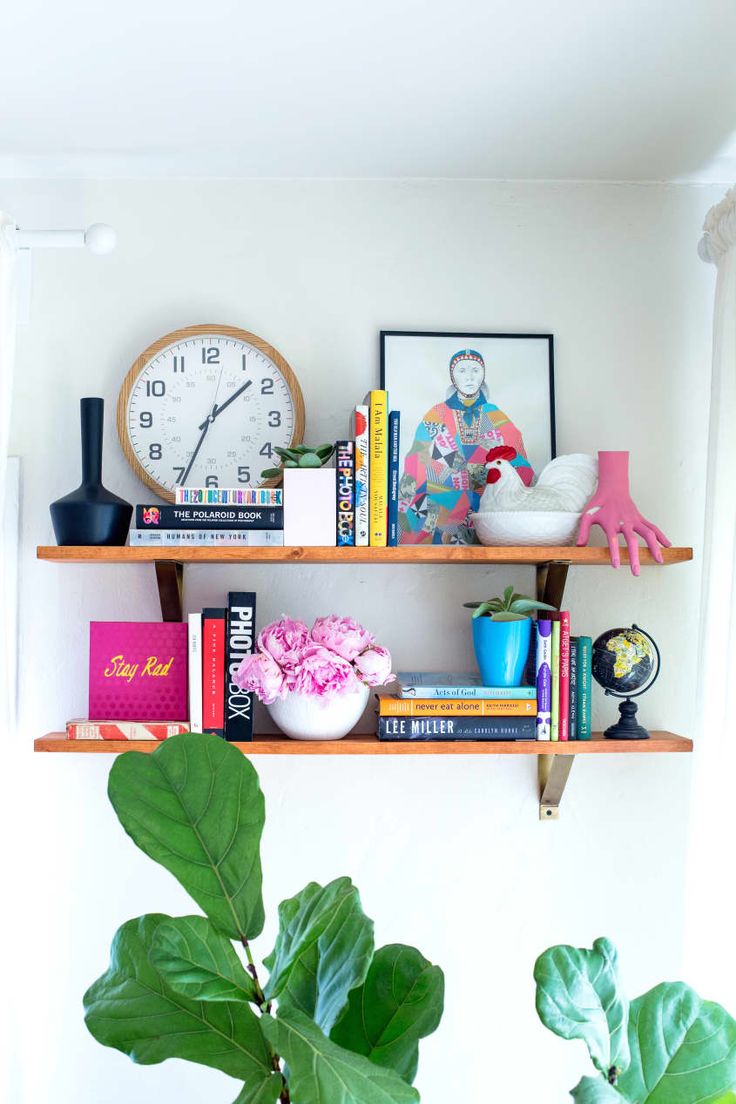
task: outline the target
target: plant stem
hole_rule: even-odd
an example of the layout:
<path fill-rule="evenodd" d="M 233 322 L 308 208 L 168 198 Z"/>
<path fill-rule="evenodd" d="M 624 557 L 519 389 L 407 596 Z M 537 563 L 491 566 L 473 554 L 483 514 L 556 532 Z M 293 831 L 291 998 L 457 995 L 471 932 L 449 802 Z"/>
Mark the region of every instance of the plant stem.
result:
<path fill-rule="evenodd" d="M 248 962 L 248 970 L 254 981 L 258 1003 L 262 1011 L 270 1012 L 271 1005 L 267 1001 L 258 977 L 257 970 L 248 941 L 245 937 L 241 935 L 241 942 L 244 948 Z M 271 1055 L 273 1070 L 281 1075 L 283 1087 L 279 1096 L 279 1104 L 291 1104 L 291 1100 L 288 1087 L 283 1077 L 283 1072 L 281 1066 L 281 1059 L 277 1052 L 271 1048 L 269 1043 L 269 1048 Z"/>

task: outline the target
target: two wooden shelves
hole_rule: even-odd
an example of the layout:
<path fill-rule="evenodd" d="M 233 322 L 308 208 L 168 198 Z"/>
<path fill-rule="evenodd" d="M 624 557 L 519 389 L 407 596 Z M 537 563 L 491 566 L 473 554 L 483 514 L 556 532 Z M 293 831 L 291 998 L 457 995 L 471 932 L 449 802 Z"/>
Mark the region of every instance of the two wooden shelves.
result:
<path fill-rule="evenodd" d="M 41 560 L 63 564 L 155 564 L 163 620 L 181 620 L 183 612 L 183 569 L 186 564 L 374 564 L 428 564 L 527 565 L 535 568 L 537 597 L 560 608 L 569 566 L 608 566 L 608 548 L 586 547 L 527 547 L 435 546 L 389 548 L 249 547 L 135 547 L 39 546 L 36 555 Z M 251 742 L 236 745 L 245 755 L 537 755 L 540 779 L 540 818 L 551 819 L 558 817 L 559 805 L 574 758 L 579 754 L 639 754 L 692 752 L 692 740 L 661 730 L 646 741 L 607 740 L 598 732 L 592 740 L 561 743 L 515 742 L 383 742 L 371 735 L 353 735 L 339 741 L 300 742 L 280 736 L 259 736 Z M 51 733 L 35 741 L 36 752 L 115 754 L 130 750 L 150 753 L 158 745 L 154 742 L 96 741 L 69 741 L 63 733 Z M 691 547 L 663 549 L 664 566 L 692 560 Z M 641 567 L 657 566 L 647 549 L 641 549 Z M 622 569 L 628 562 L 628 554 L 622 549 Z"/>

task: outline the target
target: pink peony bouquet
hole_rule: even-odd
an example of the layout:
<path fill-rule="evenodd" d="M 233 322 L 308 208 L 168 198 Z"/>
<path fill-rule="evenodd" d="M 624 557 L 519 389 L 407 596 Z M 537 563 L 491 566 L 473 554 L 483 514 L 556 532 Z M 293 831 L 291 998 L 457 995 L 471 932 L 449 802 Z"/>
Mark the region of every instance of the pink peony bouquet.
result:
<path fill-rule="evenodd" d="M 374 688 L 392 681 L 391 658 L 388 650 L 376 644 L 373 636 L 353 619 L 334 615 L 318 618 L 310 631 L 307 625 L 284 615 L 281 619 L 266 626 L 257 636 L 257 651 L 243 660 L 234 677 L 234 682 L 242 689 L 255 692 L 263 704 L 270 704 L 291 692 L 312 695 L 322 698 L 356 689 L 360 682 Z"/>

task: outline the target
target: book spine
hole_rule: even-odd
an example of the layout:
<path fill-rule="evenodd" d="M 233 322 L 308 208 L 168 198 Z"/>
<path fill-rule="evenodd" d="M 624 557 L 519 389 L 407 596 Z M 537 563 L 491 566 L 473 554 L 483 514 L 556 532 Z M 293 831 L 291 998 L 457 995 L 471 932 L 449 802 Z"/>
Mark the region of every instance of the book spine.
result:
<path fill-rule="evenodd" d="M 283 530 L 182 530 L 164 529 L 148 531 L 133 529 L 130 533 L 130 546 L 189 545 L 239 545 L 251 547 L 284 546 Z"/>
<path fill-rule="evenodd" d="M 355 542 L 357 546 L 368 546 L 369 540 L 369 409 L 367 405 L 361 404 L 355 407 L 354 420 L 355 448 L 354 454 L 355 466 L 355 517 L 356 537 Z"/>
<path fill-rule="evenodd" d="M 451 686 L 445 685 L 417 685 L 408 683 L 400 685 L 400 694 L 401 698 L 436 700 L 459 698 L 471 700 L 478 699 L 533 699 L 537 696 L 535 687 L 511 687 L 497 688 L 480 686 L 462 685 Z"/>
<path fill-rule="evenodd" d="M 283 493 L 281 488 L 192 488 L 177 486 L 175 490 L 175 505 L 184 505 L 213 506 L 281 507 L 283 503 Z"/>
<path fill-rule="evenodd" d="M 577 740 L 578 736 L 577 684 L 577 637 L 570 637 L 570 669 L 569 692 L 569 740 Z"/>
<path fill-rule="evenodd" d="M 568 611 L 561 611 L 552 617 L 559 620 L 560 628 L 559 659 L 559 708 L 558 712 L 559 728 L 559 741 L 569 741 L 569 713 L 570 691 L 570 616 Z"/>
<path fill-rule="evenodd" d="M 189 723 L 191 732 L 202 733 L 202 618 L 201 613 L 189 613 L 188 618 L 188 684 L 189 706 Z"/>
<path fill-rule="evenodd" d="M 385 547 L 387 543 L 387 490 L 388 468 L 387 427 L 387 392 L 383 390 L 375 390 L 370 392 L 370 430 L 369 453 L 370 457 L 369 476 L 369 542 L 371 546 Z"/>
<path fill-rule="evenodd" d="M 224 733 L 226 628 L 227 610 L 218 608 L 209 608 L 202 611 L 203 678 L 203 731 L 223 737 Z"/>
<path fill-rule="evenodd" d="M 585 636 L 579 636 L 577 643 L 577 651 L 578 655 L 577 670 L 578 735 L 578 740 L 590 740 L 592 736 L 591 728 L 592 686 L 592 638 Z"/>
<path fill-rule="evenodd" d="M 136 528 L 143 530 L 171 529 L 186 530 L 214 530 L 220 528 L 230 530 L 254 530 L 283 529 L 283 507 L 251 507 L 214 506 L 208 507 L 165 505 L 136 505 Z"/>
<path fill-rule="evenodd" d="M 551 740 L 551 703 L 552 623 L 547 619 L 540 619 L 537 624 L 536 681 L 537 703 L 537 739 L 547 741 Z"/>
<path fill-rule="evenodd" d="M 251 741 L 253 737 L 254 694 L 241 688 L 233 680 L 244 657 L 253 652 L 255 641 L 256 594 L 252 592 L 229 592 L 228 597 L 226 672 L 225 685 L 224 734 L 226 740 L 233 742 Z"/>
<path fill-rule="evenodd" d="M 552 621 L 551 668 L 551 731 L 550 740 L 559 741 L 559 728 L 560 664 L 560 621 Z"/>
<path fill-rule="evenodd" d="M 378 736 L 381 740 L 449 741 L 454 740 L 535 740 L 536 716 L 510 718 L 496 717 L 489 718 L 455 717 L 429 718 L 379 717 Z"/>
<path fill-rule="evenodd" d="M 185 722 L 129 722 L 125 721 L 105 722 L 94 722 L 86 720 L 74 720 L 66 723 L 67 740 L 99 740 L 162 741 L 170 737 L 189 731 L 191 727 Z"/>
<path fill-rule="evenodd" d="M 355 470 L 354 441 L 337 441 L 336 448 L 336 540 L 337 546 L 355 546 Z"/>
<path fill-rule="evenodd" d="M 379 715 L 384 716 L 401 716 L 418 717 L 425 716 L 482 717 L 505 716 L 537 716 L 537 702 L 533 699 L 501 699 L 497 700 L 479 699 L 472 700 L 456 699 L 446 699 L 428 700 L 382 695 L 379 699 Z"/>
<path fill-rule="evenodd" d="M 399 509 L 399 496 L 398 492 L 400 452 L 400 411 L 391 411 L 388 420 L 388 440 L 389 458 L 388 481 L 388 527 L 387 542 L 389 546 L 396 547 L 398 543 Z"/>

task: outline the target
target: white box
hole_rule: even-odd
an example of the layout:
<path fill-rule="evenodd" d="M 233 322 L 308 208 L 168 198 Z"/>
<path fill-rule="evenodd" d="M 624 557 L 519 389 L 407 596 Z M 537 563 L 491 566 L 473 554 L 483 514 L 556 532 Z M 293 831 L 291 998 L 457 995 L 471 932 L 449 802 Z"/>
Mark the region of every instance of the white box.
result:
<path fill-rule="evenodd" d="M 283 481 L 284 497 L 284 546 L 336 546 L 336 472 L 334 468 L 295 469 L 285 468 Z"/>

